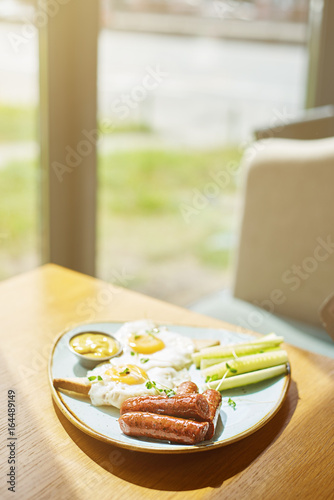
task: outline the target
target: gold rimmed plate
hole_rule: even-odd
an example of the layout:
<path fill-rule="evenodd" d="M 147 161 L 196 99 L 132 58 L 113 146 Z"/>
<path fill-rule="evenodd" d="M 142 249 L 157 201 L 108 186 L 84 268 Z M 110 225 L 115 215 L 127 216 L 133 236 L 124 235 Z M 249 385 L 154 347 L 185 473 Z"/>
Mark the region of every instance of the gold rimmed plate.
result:
<path fill-rule="evenodd" d="M 256 384 L 223 392 L 223 403 L 220 414 L 215 435 L 210 441 L 206 441 L 197 445 L 184 445 L 149 439 L 136 438 L 124 435 L 118 426 L 119 410 L 112 407 L 96 407 L 92 405 L 88 397 L 77 396 L 72 393 L 58 391 L 53 386 L 53 378 L 60 378 L 85 376 L 87 371 L 68 348 L 68 340 L 75 334 L 81 333 L 89 328 L 112 335 L 124 324 L 107 322 L 81 325 L 62 334 L 56 341 L 52 349 L 49 362 L 49 380 L 52 396 L 56 404 L 67 419 L 78 428 L 87 434 L 99 440 L 127 449 L 152 453 L 186 453 L 210 450 L 233 443 L 253 433 L 267 423 L 277 412 L 281 406 L 287 393 L 290 381 L 290 373 Z M 208 338 L 220 340 L 221 344 L 228 344 L 240 342 L 252 339 L 251 335 L 233 332 L 228 330 L 176 325 L 166 325 L 172 330 L 195 340 Z M 205 383 L 197 369 L 191 365 L 190 372 L 191 379 L 200 387 Z M 235 407 L 228 405 L 229 397 L 236 403 Z"/>

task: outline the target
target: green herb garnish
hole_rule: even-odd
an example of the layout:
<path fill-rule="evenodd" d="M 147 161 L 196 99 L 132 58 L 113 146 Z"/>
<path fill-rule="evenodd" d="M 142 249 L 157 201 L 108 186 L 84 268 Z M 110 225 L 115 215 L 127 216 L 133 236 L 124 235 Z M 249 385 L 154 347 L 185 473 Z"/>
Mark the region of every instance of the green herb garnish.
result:
<path fill-rule="evenodd" d="M 176 393 L 175 392 L 173 389 L 164 389 L 163 392 L 165 392 L 166 396 L 169 397 L 175 396 Z"/>
<path fill-rule="evenodd" d="M 130 369 L 127 367 L 122 371 L 118 373 L 121 375 L 126 375 L 130 373 Z"/>
<path fill-rule="evenodd" d="M 236 369 L 231 367 L 227 362 L 226 365 L 226 366 L 231 373 L 237 373 L 237 370 Z"/>
<path fill-rule="evenodd" d="M 175 391 L 172 389 L 167 388 L 163 389 L 159 389 L 157 386 L 155 381 L 152 381 L 150 380 L 146 382 L 146 387 L 147 389 L 151 389 L 154 388 L 157 392 L 161 394 L 163 393 L 168 397 L 174 396 L 175 395 Z"/>
<path fill-rule="evenodd" d="M 136 354 L 134 353 L 136 352 L 132 351 L 130 352 L 131 356 L 134 356 Z"/>
<path fill-rule="evenodd" d="M 135 340 L 137 340 L 143 335 L 138 334 L 135 334 L 134 337 Z"/>
<path fill-rule="evenodd" d="M 158 333 L 161 331 L 157 328 L 152 328 L 154 329 L 144 331 L 149 335 L 154 336 L 152 337 L 156 336 L 154 334 Z"/>
<path fill-rule="evenodd" d="M 216 373 L 215 375 L 209 376 L 206 377 L 205 381 L 206 383 L 218 380 L 218 376 Z"/>
<path fill-rule="evenodd" d="M 145 363 L 149 361 L 149 358 L 140 358 L 140 362 L 143 363 Z"/>
<path fill-rule="evenodd" d="M 92 381 L 94 380 L 98 377 L 94 376 L 91 376 L 87 378 L 89 379 L 87 380 Z"/>
<path fill-rule="evenodd" d="M 98 374 L 97 379 L 100 381 L 104 379 L 99 375 Z"/>
<path fill-rule="evenodd" d="M 230 397 L 227 402 L 229 406 L 231 406 L 235 411 L 236 407 L 236 403 L 237 402 L 233 401 Z"/>
<path fill-rule="evenodd" d="M 146 384 L 146 388 L 150 389 L 153 388 L 158 392 L 160 393 L 165 391 L 163 389 L 159 389 L 157 386 L 155 381 L 148 381 Z"/>
<path fill-rule="evenodd" d="M 151 381 L 152 387 L 156 389 L 158 392 L 162 392 L 162 389 L 159 389 L 157 386 L 155 381 Z"/>

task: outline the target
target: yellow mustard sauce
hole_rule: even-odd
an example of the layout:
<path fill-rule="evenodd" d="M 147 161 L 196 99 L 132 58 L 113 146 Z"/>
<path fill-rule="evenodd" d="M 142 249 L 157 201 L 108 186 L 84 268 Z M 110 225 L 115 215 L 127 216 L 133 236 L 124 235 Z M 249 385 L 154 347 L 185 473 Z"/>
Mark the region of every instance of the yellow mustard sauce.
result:
<path fill-rule="evenodd" d="M 88 332 L 74 336 L 70 341 L 70 344 L 74 351 L 86 357 L 91 358 L 102 358 L 106 357 L 111 356 L 117 353 L 119 349 L 118 343 L 113 339 L 103 334 Z"/>

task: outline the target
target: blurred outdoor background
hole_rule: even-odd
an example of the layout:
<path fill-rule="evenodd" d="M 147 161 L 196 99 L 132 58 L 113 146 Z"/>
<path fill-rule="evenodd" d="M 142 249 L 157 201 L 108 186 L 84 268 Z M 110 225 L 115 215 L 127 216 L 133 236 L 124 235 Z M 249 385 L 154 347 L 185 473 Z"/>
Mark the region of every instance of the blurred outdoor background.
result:
<path fill-rule="evenodd" d="M 98 146 L 97 277 L 181 305 L 187 305 L 206 294 L 230 286 L 236 245 L 238 218 L 242 190 L 240 160 L 246 146 L 252 143 L 254 130 L 261 127 L 277 126 L 298 115 L 305 106 L 308 0 L 101 0 L 98 48 L 98 120 L 102 133 Z M 14 37 L 33 20 L 36 6 L 33 0 L 1 0 L 0 5 L 0 279 L 4 279 L 41 264 L 40 192 L 41 186 L 38 115 L 39 97 L 39 39 L 33 32 L 21 42 Z"/>

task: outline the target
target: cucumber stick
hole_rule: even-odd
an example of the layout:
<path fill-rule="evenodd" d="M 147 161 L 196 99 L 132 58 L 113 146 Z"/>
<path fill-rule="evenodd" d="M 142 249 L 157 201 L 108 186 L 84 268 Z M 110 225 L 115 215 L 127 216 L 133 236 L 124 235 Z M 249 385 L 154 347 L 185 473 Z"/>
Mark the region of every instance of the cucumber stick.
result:
<path fill-rule="evenodd" d="M 221 391 L 249 385 L 256 383 L 287 373 L 287 364 L 280 364 L 280 365 L 271 367 L 242 374 L 227 378 L 206 383 L 204 386 L 205 389 L 215 389 Z"/>
<path fill-rule="evenodd" d="M 284 341 L 283 337 L 279 337 L 274 334 L 270 334 L 258 339 L 253 340 L 249 342 L 224 346 L 217 346 L 206 348 L 192 355 L 193 361 L 198 369 L 202 359 L 223 358 L 229 358 L 237 356 L 243 356 L 256 353 L 262 350 L 277 347 Z"/>
<path fill-rule="evenodd" d="M 227 356 L 229 357 L 209 358 L 204 358 L 200 360 L 200 369 L 203 370 L 208 367 L 219 363 L 222 363 L 223 361 L 228 362 L 229 360 L 236 359 L 234 356 Z M 280 350 L 280 347 L 268 347 L 270 348 L 265 348 L 261 349 L 254 353 L 254 354 L 262 352 L 275 351 Z"/>
<path fill-rule="evenodd" d="M 220 363 L 228 361 L 235 358 L 233 356 L 229 356 L 229 357 L 210 358 L 206 359 L 206 358 L 201 359 L 200 364 L 200 369 L 203 370 L 213 365 Z"/>
<path fill-rule="evenodd" d="M 255 371 L 286 363 L 288 362 L 288 357 L 286 351 L 280 349 L 278 350 L 265 352 L 241 357 L 216 364 L 205 369 L 201 373 L 205 379 L 214 377 L 216 379 L 226 378 L 235 376 L 244 373 Z"/>

